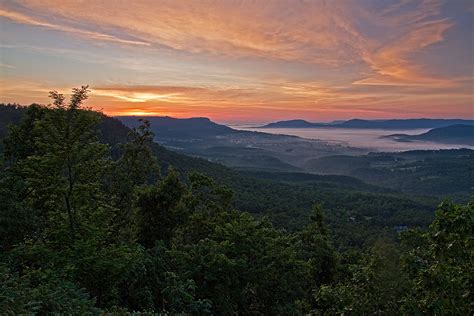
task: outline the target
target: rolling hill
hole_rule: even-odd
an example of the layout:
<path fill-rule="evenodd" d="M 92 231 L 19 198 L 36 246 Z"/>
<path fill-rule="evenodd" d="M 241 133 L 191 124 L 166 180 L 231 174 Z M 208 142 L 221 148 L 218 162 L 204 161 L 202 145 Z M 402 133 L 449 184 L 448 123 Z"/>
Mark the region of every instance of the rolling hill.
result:
<path fill-rule="evenodd" d="M 457 124 L 474 125 L 474 120 L 452 119 L 428 119 L 423 118 L 419 119 L 401 119 L 379 120 L 373 120 L 353 119 L 340 122 L 340 121 L 329 123 L 313 123 L 302 120 L 294 120 L 275 122 L 260 127 L 262 128 L 346 128 L 369 129 L 411 129 L 434 128 L 444 127 Z"/>
<path fill-rule="evenodd" d="M 384 136 L 385 137 L 391 138 L 397 141 L 405 142 L 410 141 L 427 141 L 448 144 L 470 145 L 474 145 L 474 125 L 456 124 L 458 125 L 451 125 L 446 127 L 436 128 L 432 129 L 425 133 L 417 135 L 395 134 Z"/>
<path fill-rule="evenodd" d="M 321 127 L 325 124 L 319 123 L 312 123 L 305 120 L 299 119 L 295 119 L 297 120 L 289 120 L 274 122 L 265 125 L 260 127 L 261 128 L 308 128 Z"/>

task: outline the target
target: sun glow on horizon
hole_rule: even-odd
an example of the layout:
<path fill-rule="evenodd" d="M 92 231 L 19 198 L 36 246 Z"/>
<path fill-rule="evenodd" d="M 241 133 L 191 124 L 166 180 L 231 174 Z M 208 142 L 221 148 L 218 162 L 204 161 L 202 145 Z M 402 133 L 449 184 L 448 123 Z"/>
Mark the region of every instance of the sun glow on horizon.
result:
<path fill-rule="evenodd" d="M 135 109 L 131 109 L 126 111 L 117 113 L 113 116 L 164 116 L 157 112 L 150 112 L 143 110 Z"/>
<path fill-rule="evenodd" d="M 157 94 L 151 93 L 131 92 L 126 94 L 122 94 L 113 92 L 97 92 L 97 95 L 102 96 L 106 96 L 134 103 L 140 103 L 152 101 L 159 101 L 172 103 L 173 102 L 179 102 L 174 99 L 180 94 Z"/>

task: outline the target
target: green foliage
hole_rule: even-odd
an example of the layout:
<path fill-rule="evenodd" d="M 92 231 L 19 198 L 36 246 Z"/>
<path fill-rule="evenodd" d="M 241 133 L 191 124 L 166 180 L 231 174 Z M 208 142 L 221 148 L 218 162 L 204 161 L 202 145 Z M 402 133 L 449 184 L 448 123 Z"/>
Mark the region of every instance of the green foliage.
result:
<path fill-rule="evenodd" d="M 63 313 L 67 314 L 86 313 L 97 313 L 100 311 L 95 306 L 95 301 L 91 299 L 86 291 L 77 287 L 74 283 L 58 278 L 58 275 L 53 271 L 49 269 L 31 269 L 24 272 L 21 276 L 18 272 L 13 272 L 5 266 L 0 266 L 0 311 L 4 314 L 33 314 Z"/>
<path fill-rule="evenodd" d="M 174 229 L 185 219 L 187 210 L 183 206 L 181 201 L 184 194 L 185 190 L 179 179 L 179 174 L 172 169 L 165 178 L 161 181 L 152 186 L 142 189 L 138 194 L 136 203 L 137 211 L 137 233 L 138 241 L 145 247 L 150 248 L 154 246 L 156 242 L 161 240 L 169 242 L 172 236 Z"/>
<path fill-rule="evenodd" d="M 25 238 L 35 236 L 38 232 L 38 228 L 42 220 L 38 210 L 24 201 L 26 192 L 24 182 L 21 178 L 15 177 L 7 170 L 0 170 L 0 252 L 11 249 L 12 246 L 20 242 Z"/>
<path fill-rule="evenodd" d="M 48 234 L 54 234 L 59 230 L 68 230 L 69 242 L 73 242 L 77 235 L 88 229 L 88 221 L 97 219 L 93 211 L 100 204 L 101 196 L 100 180 L 109 163 L 107 155 L 107 146 L 99 142 L 93 128 L 98 122 L 98 117 L 95 112 L 80 109 L 81 104 L 87 97 L 87 86 L 80 89 L 74 89 L 70 103 L 64 104 L 64 96 L 52 91 L 50 95 L 53 100 L 53 106 L 49 110 L 33 107 L 19 126 L 13 129 L 11 137 L 6 139 L 7 149 L 6 154 L 11 160 L 16 161 L 12 166 L 13 175 L 20 178 L 23 182 L 25 194 L 24 199 L 29 199 L 34 208 L 42 209 L 42 216 L 50 219 L 51 223 L 50 227 L 44 227 L 44 232 Z M 59 243 L 68 242 L 62 238 Z"/>
<path fill-rule="evenodd" d="M 290 236 L 276 230 L 266 221 L 256 222 L 249 214 L 233 212 L 223 212 L 210 219 L 210 223 L 200 223 L 208 226 L 208 236 L 199 241 L 177 246 L 176 265 L 194 279 L 199 289 L 198 297 L 212 300 L 214 313 L 221 314 L 237 313 L 242 314 L 263 313 L 278 314 L 297 313 L 299 309 L 298 301 L 303 295 L 305 280 L 304 276 L 306 263 L 300 259 L 297 245 Z"/>
<path fill-rule="evenodd" d="M 13 314 L 83 313 L 87 314 L 136 312 L 197 315 L 218 314 L 298 315 L 307 313 L 320 314 L 473 314 L 471 304 L 473 203 L 463 206 L 446 203 L 441 205 L 429 230 L 404 232 L 404 244 L 398 244 L 393 225 L 407 224 L 408 220 L 401 215 L 416 212 L 410 224 L 427 222 L 426 204 L 409 200 L 350 179 L 304 176 L 297 174 L 247 177 L 197 159 L 188 158 L 165 150 L 153 143 L 149 124 L 145 122 L 127 134 L 104 134 L 104 116 L 83 107 L 82 103 L 87 97 L 87 86 L 74 90 L 69 103 L 58 93 L 52 92 L 53 105 L 46 107 L 34 105 L 24 110 L 23 120 L 11 129 L 4 142 L 4 157 L 0 174 L 0 313 Z M 165 163 L 161 170 L 168 170 L 161 178 L 157 164 L 157 152 L 160 161 L 176 161 L 176 170 Z M 293 228 L 291 232 L 275 228 L 272 221 Z M 197 172 L 189 173 L 189 168 L 209 171 L 213 177 Z M 346 181 L 344 190 L 332 190 L 342 182 Z M 359 192 L 353 188 L 360 185 L 370 192 Z M 237 204 L 254 214 L 235 210 Z M 237 192 L 224 187 L 219 183 L 228 183 Z M 115 121 L 108 119 L 105 126 L 115 126 Z M 102 143 L 99 139 L 106 139 L 112 146 Z"/>
<path fill-rule="evenodd" d="M 474 254 L 474 206 L 473 202 L 463 206 L 445 202 L 437 210 L 435 219 L 426 232 L 413 231 L 405 233 L 404 242 L 409 250 L 404 259 L 404 268 L 412 281 L 410 294 L 406 299 L 405 310 L 409 313 L 450 314 L 472 314 L 474 307 L 470 298 L 472 294 L 472 278 L 474 274 L 473 266 Z"/>
<path fill-rule="evenodd" d="M 38 129 L 35 129 L 35 123 L 44 118 L 46 112 L 45 108 L 36 104 L 33 104 L 27 108 L 21 111 L 26 113 L 17 119 L 19 124 L 9 126 L 8 133 L 8 137 L 3 140 L 5 147 L 4 154 L 6 162 L 13 163 L 26 158 L 31 155 L 35 154 L 38 150 L 37 146 L 35 146 L 35 140 L 37 135 Z"/>
<path fill-rule="evenodd" d="M 399 313 L 400 308 L 399 303 L 404 295 L 407 288 L 407 282 L 405 274 L 402 272 L 399 264 L 400 248 L 390 240 L 378 240 L 369 250 L 354 262 L 348 261 L 346 257 L 344 261 L 346 271 L 338 281 L 332 284 L 326 284 L 322 286 L 314 292 L 316 301 L 316 314 L 355 314 L 359 315 L 372 314 L 376 314 L 391 315 Z"/>
<path fill-rule="evenodd" d="M 329 234 L 323 220 L 323 213 L 321 205 L 313 205 L 313 211 L 310 217 L 310 222 L 299 234 L 303 256 L 307 261 L 309 268 L 309 276 L 313 288 L 319 288 L 320 285 L 328 284 L 333 281 L 337 273 L 338 267 L 338 258 L 335 250 L 331 243 Z"/>
<path fill-rule="evenodd" d="M 165 310 L 173 313 L 180 312 L 185 312 L 185 313 L 202 315 L 211 313 L 212 303 L 208 300 L 195 299 L 195 292 L 197 288 L 193 279 L 182 280 L 176 273 L 170 272 L 165 273 L 165 281 L 166 287 L 163 288 L 162 292 L 163 296 L 167 303 L 167 306 Z"/>
<path fill-rule="evenodd" d="M 153 155 L 150 147 L 153 139 L 153 134 L 150 130 L 149 122 L 143 121 L 139 127 L 135 128 L 128 133 L 128 142 L 117 145 L 122 155 L 113 163 L 109 181 L 110 183 L 109 192 L 114 198 L 113 204 L 116 209 L 116 213 L 113 220 L 113 230 L 117 238 L 127 239 L 130 240 L 134 238 L 134 202 L 137 194 L 136 189 L 145 185 L 151 180 L 152 176 L 159 176 L 159 170 L 156 157 Z"/>

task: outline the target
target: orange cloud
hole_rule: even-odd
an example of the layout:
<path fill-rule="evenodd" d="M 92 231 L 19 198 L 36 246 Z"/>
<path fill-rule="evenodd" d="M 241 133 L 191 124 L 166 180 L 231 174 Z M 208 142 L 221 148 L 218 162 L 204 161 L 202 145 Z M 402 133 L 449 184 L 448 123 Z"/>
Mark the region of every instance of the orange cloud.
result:
<path fill-rule="evenodd" d="M 454 24 L 446 20 L 439 20 L 420 24 L 396 40 L 392 41 L 371 53 L 364 54 L 364 59 L 376 73 L 368 78 L 354 82 L 355 84 L 376 85 L 409 85 L 450 86 L 454 83 L 450 80 L 430 77 L 423 74 L 421 66 L 409 61 L 410 54 L 418 52 L 424 48 L 433 44 L 440 42 L 444 39 L 443 33 Z"/>
<path fill-rule="evenodd" d="M 107 1 L 89 2 L 85 7 L 81 1 L 66 1 L 40 0 L 19 1 L 24 7 L 38 12 L 46 13 L 45 7 L 58 18 L 75 20 L 109 28 L 113 27 L 153 45 L 194 53 L 233 57 L 253 57 L 306 62 L 327 65 L 347 64 L 356 60 L 358 55 L 351 49 L 351 34 L 343 21 L 338 15 L 343 13 L 333 6 L 327 5 L 322 1 L 313 3 L 294 3 L 290 9 L 286 2 L 274 2 L 267 5 L 229 2 L 213 2 L 206 5 L 186 2 L 162 1 L 151 4 L 146 2 L 135 2 L 131 11 L 128 2 Z M 26 18 L 19 22 L 25 22 Z"/>
<path fill-rule="evenodd" d="M 89 31 L 84 30 L 63 25 L 48 23 L 50 22 L 45 22 L 27 15 L 22 14 L 18 12 L 6 10 L 0 8 L 0 17 L 6 18 L 13 21 L 18 23 L 42 27 L 64 32 L 71 33 L 88 38 L 95 40 L 103 41 L 116 42 L 121 44 L 136 45 L 150 45 L 149 43 L 142 41 L 129 40 L 123 39 L 107 34 Z"/>
<path fill-rule="evenodd" d="M 114 41 L 119 43 L 163 47 L 190 53 L 229 57 L 249 57 L 301 62 L 329 66 L 338 66 L 363 62 L 373 71 L 370 75 L 355 81 L 355 85 L 421 85 L 444 86 L 452 84 L 449 79 L 436 78 L 423 74 L 423 66 L 411 60 L 412 55 L 444 39 L 443 33 L 454 25 L 451 21 L 439 18 L 441 5 L 440 1 L 402 1 L 378 11 L 366 7 L 362 1 L 327 2 L 323 1 L 305 2 L 296 2 L 289 6 L 287 2 L 236 3 L 230 2 L 194 3 L 164 0 L 151 3 L 145 2 L 133 2 L 133 11 L 128 2 L 107 1 L 93 1 L 84 6 L 82 1 L 21 0 L 22 7 L 39 12 L 49 12 L 64 20 L 70 19 L 107 28 L 114 28 L 139 40 L 127 40 L 110 35 L 81 30 L 64 25 L 46 23 L 30 16 L 11 11 L 1 10 L 0 15 L 15 21 L 79 34 L 95 40 Z M 370 27 L 383 30 L 383 37 L 369 36 L 367 31 Z M 408 5 L 416 6 L 411 10 L 403 10 Z M 361 21 L 368 25 L 363 28 L 359 26 Z"/>
<path fill-rule="evenodd" d="M 0 94 L 1 98 L 0 102 L 13 103 L 23 102 L 24 103 L 43 102 L 47 100 L 48 92 L 52 89 L 47 89 L 44 85 L 34 81 L 30 81 L 23 78 L 11 79 L 7 79 L 0 76 Z"/>

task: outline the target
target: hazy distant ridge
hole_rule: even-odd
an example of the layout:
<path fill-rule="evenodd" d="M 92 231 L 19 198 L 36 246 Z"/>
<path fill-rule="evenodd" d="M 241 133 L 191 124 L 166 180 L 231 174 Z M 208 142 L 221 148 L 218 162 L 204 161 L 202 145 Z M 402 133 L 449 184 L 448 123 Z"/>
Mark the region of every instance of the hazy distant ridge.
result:
<path fill-rule="evenodd" d="M 428 141 L 440 143 L 451 144 L 474 145 L 474 125 L 457 124 L 445 127 L 435 128 L 425 133 L 417 135 L 395 134 L 384 136 L 399 141 Z"/>
<path fill-rule="evenodd" d="M 323 123 L 314 123 L 303 120 L 290 120 L 274 122 L 260 127 L 262 128 L 349 128 L 372 129 L 407 129 L 430 128 L 436 128 L 459 124 L 468 125 L 474 125 L 474 120 L 452 119 L 427 119 L 424 118 L 420 119 L 401 119 L 379 120 L 373 120 L 353 119 L 341 122 Z"/>

